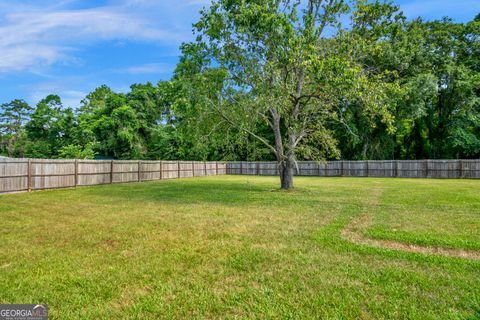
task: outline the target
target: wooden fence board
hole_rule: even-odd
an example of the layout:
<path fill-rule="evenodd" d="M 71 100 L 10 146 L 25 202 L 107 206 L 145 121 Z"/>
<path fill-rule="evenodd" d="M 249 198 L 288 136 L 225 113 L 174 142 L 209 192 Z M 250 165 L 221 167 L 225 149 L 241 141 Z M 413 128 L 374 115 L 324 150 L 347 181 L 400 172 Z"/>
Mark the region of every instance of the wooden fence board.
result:
<path fill-rule="evenodd" d="M 75 160 L 40 160 L 36 159 L 31 161 L 30 176 L 31 174 L 31 184 L 30 186 L 32 190 L 63 188 L 75 186 Z"/>
<path fill-rule="evenodd" d="M 259 162 L 258 165 L 258 174 L 261 175 L 274 176 L 279 174 L 278 166 L 276 162 Z M 227 165 L 227 169 L 228 168 L 229 162 Z"/>
<path fill-rule="evenodd" d="M 294 174 L 298 176 L 336 176 L 359 177 L 393 177 L 416 178 L 459 178 L 480 179 L 480 160 L 370 160 L 368 161 L 331 161 L 323 162 L 299 161 Z M 267 162 L 227 162 L 226 174 L 261 175 L 269 176 L 278 175 L 277 163 L 273 161 Z"/>
<path fill-rule="evenodd" d="M 206 175 L 209 176 L 213 176 L 218 174 L 217 171 L 217 166 L 215 162 L 206 162 L 205 165 L 206 171 Z"/>
<path fill-rule="evenodd" d="M 14 161 L 7 161 L 7 159 L 0 159 L 0 191 L 8 192 L 28 190 L 28 159 L 14 159 Z"/>
<path fill-rule="evenodd" d="M 228 162 L 227 169 L 227 174 L 242 174 L 242 162 Z"/>
<path fill-rule="evenodd" d="M 113 161 L 113 168 L 112 183 L 119 183 L 134 182 L 139 181 L 139 169 L 140 161 Z"/>
<path fill-rule="evenodd" d="M 342 174 L 342 162 L 330 161 L 319 165 L 319 175 L 322 176 L 341 176 Z"/>
<path fill-rule="evenodd" d="M 217 175 L 223 175 L 227 174 L 227 165 L 226 163 L 218 162 L 217 161 L 216 166 Z"/>
<path fill-rule="evenodd" d="M 480 161 L 478 160 L 461 160 L 460 163 L 461 163 L 462 173 L 462 178 L 476 179 L 480 178 Z"/>
<path fill-rule="evenodd" d="M 395 177 L 396 175 L 396 161 L 392 161 L 388 160 L 386 161 L 367 161 L 368 165 L 368 176 L 375 177 Z"/>
<path fill-rule="evenodd" d="M 189 178 L 194 176 L 194 165 L 193 161 L 180 161 L 178 162 L 179 166 L 179 174 L 180 178 Z"/>
<path fill-rule="evenodd" d="M 60 188 L 101 184 L 144 181 L 230 174 L 261 175 L 275 176 L 279 174 L 277 163 L 273 161 L 253 162 L 227 162 L 174 161 L 102 160 L 61 160 L 39 159 L 8 159 L 0 159 L 0 192 L 5 192 Z M 309 176 L 393 177 L 416 178 L 457 178 L 480 179 L 480 160 L 387 160 L 381 161 L 372 160 L 368 161 L 329 161 L 325 162 L 299 161 L 294 175 Z"/>
<path fill-rule="evenodd" d="M 366 161 L 343 161 L 343 172 L 342 176 L 359 177 L 364 177 L 368 176 L 368 162 Z"/>
<path fill-rule="evenodd" d="M 416 160 L 407 160 L 403 161 L 398 161 L 397 164 L 397 177 L 414 178 L 426 178 L 427 176 L 427 162 L 424 160 L 414 161 Z"/>
<path fill-rule="evenodd" d="M 203 162 L 199 162 L 195 161 L 194 163 L 193 161 L 193 168 L 194 168 L 193 172 L 194 176 L 206 176 L 206 170 L 205 163 Z"/>
<path fill-rule="evenodd" d="M 227 171 L 226 163 L 220 162 L 178 161 L 110 160 L 61 160 L 39 159 L 10 159 L 0 159 L 0 193 L 5 192 L 61 188 L 115 183 L 136 182 L 166 179 L 208 176 L 215 175 L 224 175 Z"/>
<path fill-rule="evenodd" d="M 305 161 L 303 162 L 298 162 L 297 167 L 298 165 L 298 175 L 301 176 L 318 176 L 319 174 L 319 164 L 318 162 L 310 161 Z"/>
<path fill-rule="evenodd" d="M 158 161 L 142 161 L 140 165 L 140 171 L 141 175 L 140 176 L 141 181 L 159 180 L 161 179 L 160 166 L 160 162 Z"/>
<path fill-rule="evenodd" d="M 247 175 L 254 175 L 258 174 L 259 167 L 257 162 L 241 162 L 241 166 L 242 174 Z"/>
<path fill-rule="evenodd" d="M 178 178 L 179 176 L 179 172 L 178 167 L 179 169 L 178 162 L 176 161 L 162 161 L 162 179 L 171 179 Z"/>
<path fill-rule="evenodd" d="M 427 178 L 461 178 L 460 165 L 460 161 L 450 161 L 434 160 L 430 160 L 426 163 L 428 163 L 428 167 Z"/>
<path fill-rule="evenodd" d="M 77 175 L 78 173 L 77 181 L 77 185 L 82 186 L 102 184 L 107 184 L 111 182 L 111 173 L 112 161 L 106 160 L 92 161 L 82 160 L 78 160 L 77 169 Z"/>

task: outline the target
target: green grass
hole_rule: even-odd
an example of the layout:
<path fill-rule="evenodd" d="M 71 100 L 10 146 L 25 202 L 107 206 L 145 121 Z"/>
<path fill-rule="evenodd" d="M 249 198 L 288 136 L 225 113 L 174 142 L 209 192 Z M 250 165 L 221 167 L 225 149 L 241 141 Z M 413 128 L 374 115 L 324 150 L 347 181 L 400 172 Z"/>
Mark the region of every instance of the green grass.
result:
<path fill-rule="evenodd" d="M 262 177 L 223 176 L 132 184 L 101 186 L 0 196 L 0 303 L 49 303 L 51 319 L 240 318 L 402 319 L 478 319 L 480 315 L 480 261 L 429 255 L 358 245 L 343 239 L 340 234 L 354 217 L 371 214 L 374 223 L 364 231 L 365 236 L 411 243 L 444 246 L 452 248 L 480 249 L 480 181 L 352 178 L 296 178 L 296 190 L 288 192 L 277 190 L 278 178 Z"/>
<path fill-rule="evenodd" d="M 476 186 L 477 182 L 469 181 L 448 180 L 432 182 L 428 180 L 417 181 L 411 193 L 406 190 L 404 181 L 394 180 L 383 190 L 380 203 L 374 217 L 374 224 L 363 233 L 369 238 L 393 240 L 421 245 L 480 250 L 480 234 L 479 230 L 480 216 L 480 186 Z"/>

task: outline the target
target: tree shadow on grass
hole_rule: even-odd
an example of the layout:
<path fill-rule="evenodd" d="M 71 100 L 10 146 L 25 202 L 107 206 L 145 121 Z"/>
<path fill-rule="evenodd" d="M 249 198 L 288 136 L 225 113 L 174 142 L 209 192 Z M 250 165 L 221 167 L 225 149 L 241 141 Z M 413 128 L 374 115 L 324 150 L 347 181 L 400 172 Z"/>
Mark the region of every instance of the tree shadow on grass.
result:
<path fill-rule="evenodd" d="M 174 204 L 212 204 L 230 206 L 258 205 L 276 207 L 289 207 L 297 205 L 308 206 L 327 206 L 331 204 L 355 204 L 354 200 L 346 198 L 340 194 L 333 194 L 313 196 L 311 192 L 301 189 L 285 192 L 267 183 L 251 183 L 241 180 L 185 179 L 183 180 L 157 181 L 151 182 L 99 186 L 82 190 L 83 193 L 93 200 L 101 198 L 101 201 L 116 202 L 128 200 L 142 203 L 151 202 Z"/>

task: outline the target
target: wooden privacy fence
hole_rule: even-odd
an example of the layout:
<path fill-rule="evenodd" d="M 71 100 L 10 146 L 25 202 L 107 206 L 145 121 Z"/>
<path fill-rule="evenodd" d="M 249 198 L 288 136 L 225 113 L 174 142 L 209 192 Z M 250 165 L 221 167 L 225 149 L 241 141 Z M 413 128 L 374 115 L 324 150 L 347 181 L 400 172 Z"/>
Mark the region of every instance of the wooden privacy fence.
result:
<path fill-rule="evenodd" d="M 231 174 L 256 175 L 278 175 L 278 170 L 276 162 L 227 162 L 172 161 L 104 160 L 54 160 L 32 159 L 10 159 L 0 159 L 0 193 L 4 192 L 25 191 L 130 182 Z M 304 161 L 298 162 L 298 170 L 294 170 L 296 176 L 336 176 L 359 177 L 393 177 L 416 178 L 457 178 L 480 179 L 480 160 L 372 160 L 370 161 L 334 161 L 322 162 Z"/>
<path fill-rule="evenodd" d="M 336 176 L 359 177 L 393 177 L 416 178 L 455 178 L 480 179 L 480 159 L 478 160 L 380 160 L 358 161 L 331 161 L 325 162 L 303 161 L 298 161 L 298 170 L 294 170 L 296 176 Z M 279 175 L 277 162 L 228 162 L 226 173 L 231 174 L 256 175 Z"/>
<path fill-rule="evenodd" d="M 24 191 L 106 184 L 180 178 L 203 176 L 222 175 L 226 174 L 226 164 L 222 162 L 176 161 L 143 161 L 131 160 L 127 161 L 115 160 L 54 160 L 32 159 L 10 159 L 0 159 L 0 193 L 5 192 Z"/>

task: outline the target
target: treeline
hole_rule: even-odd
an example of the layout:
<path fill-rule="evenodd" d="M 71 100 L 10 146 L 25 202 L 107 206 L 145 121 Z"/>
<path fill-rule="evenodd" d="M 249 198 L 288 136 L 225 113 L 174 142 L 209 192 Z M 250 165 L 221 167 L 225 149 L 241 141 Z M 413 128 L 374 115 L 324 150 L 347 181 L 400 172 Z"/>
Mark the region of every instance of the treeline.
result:
<path fill-rule="evenodd" d="M 310 160 L 320 154 L 329 159 L 422 159 L 480 158 L 480 15 L 468 23 L 456 23 L 449 19 L 427 22 L 417 19 L 409 22 L 398 10 L 379 6 L 374 13 L 381 12 L 375 16 L 366 14 L 364 19 L 357 19 L 353 31 L 342 31 L 337 37 L 356 52 L 360 52 L 364 68 L 383 75 L 378 85 L 395 85 L 388 96 L 389 101 L 382 107 L 389 111 L 372 116 L 363 110 L 360 99 L 355 103 L 337 103 L 326 128 L 331 134 L 335 148 L 327 147 L 322 139 L 308 139 L 309 150 L 317 149 L 320 153 L 298 152 L 298 160 Z M 58 95 L 49 95 L 32 107 L 22 100 L 16 100 L 0 105 L 0 153 L 12 157 L 53 158 L 84 158 L 105 157 L 119 159 L 274 160 L 274 155 L 251 135 L 231 125 L 224 125 L 220 117 L 203 112 L 205 100 L 198 97 L 205 89 L 205 83 L 197 90 L 191 80 L 193 74 L 202 72 L 202 55 L 187 44 L 182 47 L 183 55 L 171 80 L 152 84 L 134 84 L 129 93 L 116 93 L 105 85 L 88 94 L 76 110 L 64 105 Z M 258 123 L 253 126 L 259 135 L 265 136 L 273 143 L 273 134 L 269 137 L 265 123 Z M 356 38 L 369 39 L 370 47 L 356 47 Z M 221 84 L 209 83 L 212 92 Z M 338 87 L 349 84 L 337 83 Z"/>
<path fill-rule="evenodd" d="M 189 144 L 190 138 L 182 131 L 181 122 L 174 113 L 173 89 L 171 82 L 161 82 L 156 86 L 149 83 L 132 85 L 130 93 L 116 93 L 106 86 L 101 86 L 86 96 L 79 108 L 75 110 L 62 104 L 61 98 L 56 95 L 49 95 L 32 107 L 22 100 L 14 100 L 1 106 L 0 117 L 2 152 L 11 157 L 56 158 L 92 158 L 96 156 L 119 159 L 193 159 L 199 156 L 195 151 L 195 146 Z"/>

